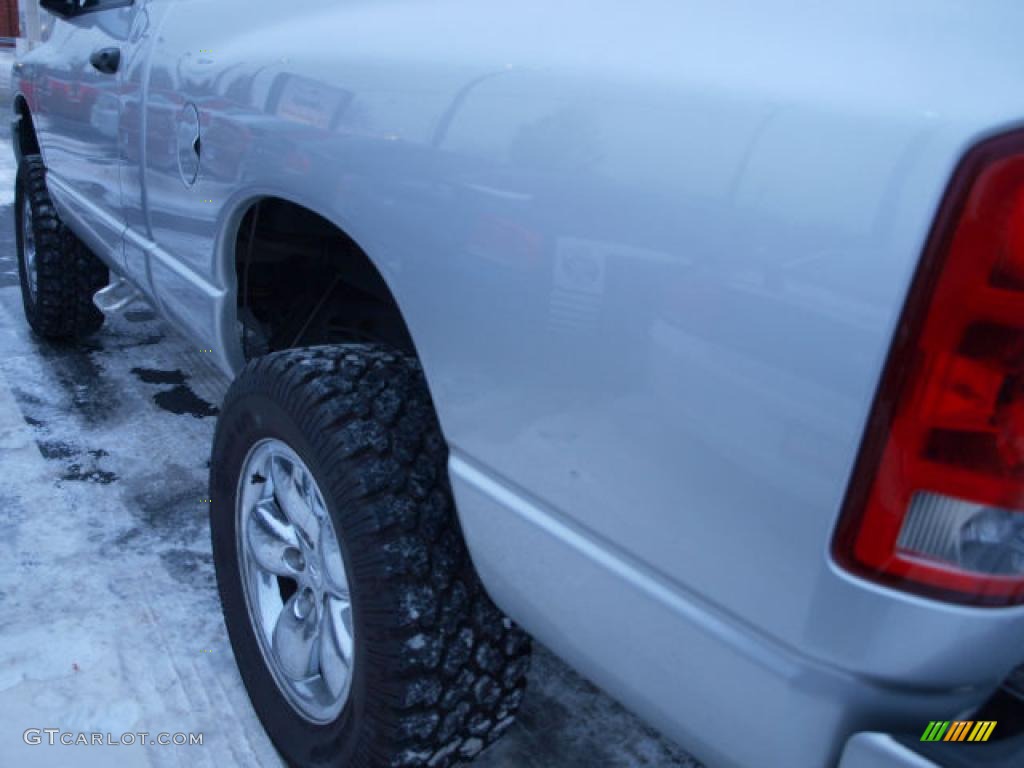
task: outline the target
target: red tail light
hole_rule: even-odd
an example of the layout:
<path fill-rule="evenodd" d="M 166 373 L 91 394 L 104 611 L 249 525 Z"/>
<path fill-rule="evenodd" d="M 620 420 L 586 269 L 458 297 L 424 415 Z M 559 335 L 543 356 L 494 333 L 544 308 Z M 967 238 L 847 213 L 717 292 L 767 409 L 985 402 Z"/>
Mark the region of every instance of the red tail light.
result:
<path fill-rule="evenodd" d="M 833 549 L 837 562 L 861 575 L 905 589 L 960 602 L 1002 605 L 1024 603 L 1024 132 L 988 140 L 966 155 L 947 193 L 901 319 L 847 497 Z"/>

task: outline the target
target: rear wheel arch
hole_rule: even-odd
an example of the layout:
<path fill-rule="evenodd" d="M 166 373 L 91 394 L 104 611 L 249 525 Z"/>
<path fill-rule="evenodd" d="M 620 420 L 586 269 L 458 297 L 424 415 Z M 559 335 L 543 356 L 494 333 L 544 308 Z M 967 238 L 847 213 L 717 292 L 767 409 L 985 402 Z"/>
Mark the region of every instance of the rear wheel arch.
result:
<path fill-rule="evenodd" d="M 438 408 L 428 362 L 422 357 L 406 319 L 406 315 L 391 282 L 370 253 L 349 232 L 327 213 L 283 195 L 250 196 L 234 206 L 223 230 L 220 262 L 223 272 L 220 277 L 228 288 L 222 317 L 228 356 L 238 361 L 236 373 L 250 360 L 264 353 L 326 344 L 349 343 L 383 343 L 416 359 L 422 368 L 424 379 L 443 433 L 444 429 L 442 409 Z M 307 222 L 311 219 L 332 247 L 326 251 L 329 263 L 338 268 L 346 285 L 371 298 L 368 303 L 375 316 L 348 314 L 343 320 L 379 326 L 380 335 L 359 335 L 366 329 L 358 327 L 341 328 L 349 336 L 292 338 L 263 350 L 253 348 L 243 337 L 242 327 L 246 306 L 244 299 L 247 291 L 251 299 L 255 287 L 251 270 L 247 289 L 244 269 L 249 258 L 248 239 L 252 232 L 252 218 L 257 215 L 265 223 L 283 215 L 286 223 L 291 214 Z M 292 264 L 301 264 L 310 254 L 299 247 L 292 257 Z M 288 293 L 288 287 L 277 285 L 275 289 L 277 297 L 285 297 L 291 302 L 297 298 Z M 325 280 L 322 288 L 330 287 Z M 312 312 L 313 304 L 305 307 Z"/>
<path fill-rule="evenodd" d="M 285 301 L 311 311 L 317 307 L 302 303 L 313 296 L 327 314 L 342 305 L 350 311 L 357 303 L 365 312 L 349 311 L 345 317 L 333 316 L 330 328 L 323 328 L 324 315 L 304 329 L 301 323 L 290 336 L 286 327 L 263 329 L 273 334 L 269 351 L 343 341 L 387 343 L 421 360 L 396 290 L 368 249 L 328 213 L 283 195 L 251 196 L 236 205 L 226 219 L 220 258 L 223 284 L 228 287 L 227 316 L 229 333 L 235 333 L 247 310 L 257 314 L 270 303 Z M 339 302 L 339 295 L 324 296 L 334 280 L 360 302 Z M 304 292 L 310 286 L 301 281 L 302 276 L 322 278 L 328 282 L 315 286 L 323 290 Z M 237 338 L 242 360 L 255 356 L 251 347 L 246 357 L 244 339 Z M 276 272 L 286 280 L 268 285 Z M 317 338 L 316 332 L 332 334 L 329 338 Z"/>

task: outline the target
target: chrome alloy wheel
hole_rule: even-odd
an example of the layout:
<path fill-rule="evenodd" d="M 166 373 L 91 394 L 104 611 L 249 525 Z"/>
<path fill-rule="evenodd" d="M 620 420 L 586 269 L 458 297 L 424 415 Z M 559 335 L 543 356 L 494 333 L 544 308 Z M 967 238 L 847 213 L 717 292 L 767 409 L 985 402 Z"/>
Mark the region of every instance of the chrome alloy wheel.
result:
<path fill-rule="evenodd" d="M 24 263 L 25 272 L 30 296 L 33 302 L 36 300 L 37 286 L 36 260 L 37 256 L 35 240 L 31 204 L 27 198 L 22 200 L 22 250 L 21 257 Z"/>
<path fill-rule="evenodd" d="M 349 588 L 341 549 L 325 503 L 310 470 L 292 449 L 278 439 L 264 439 L 254 444 L 244 462 L 236 497 L 236 546 L 249 617 L 265 661 L 281 693 L 301 717 L 318 724 L 334 721 L 343 708 L 350 690 L 354 660 L 354 630 Z"/>

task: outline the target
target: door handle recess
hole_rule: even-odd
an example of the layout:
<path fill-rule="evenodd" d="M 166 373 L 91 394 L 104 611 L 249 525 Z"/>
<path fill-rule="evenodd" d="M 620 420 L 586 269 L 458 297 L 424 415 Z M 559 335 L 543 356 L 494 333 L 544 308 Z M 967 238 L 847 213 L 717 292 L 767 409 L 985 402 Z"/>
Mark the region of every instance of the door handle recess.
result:
<path fill-rule="evenodd" d="M 106 74 L 112 74 L 116 73 L 119 67 L 121 53 L 119 48 L 115 47 L 108 47 L 93 52 L 90 57 L 90 62 L 95 69 Z"/>

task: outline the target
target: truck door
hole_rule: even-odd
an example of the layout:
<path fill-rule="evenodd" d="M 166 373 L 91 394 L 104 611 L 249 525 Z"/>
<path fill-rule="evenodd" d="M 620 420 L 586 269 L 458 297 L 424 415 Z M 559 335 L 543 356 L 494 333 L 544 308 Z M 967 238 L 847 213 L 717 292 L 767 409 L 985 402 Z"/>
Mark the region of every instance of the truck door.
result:
<path fill-rule="evenodd" d="M 124 239 L 124 273 L 160 307 L 159 297 L 155 293 L 148 264 L 153 238 L 147 206 L 152 204 L 145 182 L 145 169 L 149 153 L 162 158 L 176 151 L 175 136 L 158 130 L 147 120 L 148 105 L 163 95 L 162 91 L 158 94 L 149 86 L 153 54 L 164 18 L 178 0 L 136 0 L 139 16 L 134 26 L 132 45 L 122 60 L 122 88 L 120 129 L 121 191 L 125 224 Z M 165 70 L 158 69 L 156 82 L 163 83 L 174 76 Z M 176 115 L 182 106 L 165 101 L 160 103 Z M 175 85 L 172 81 L 167 88 L 173 94 Z"/>
<path fill-rule="evenodd" d="M 50 191 L 64 215 L 74 221 L 77 231 L 92 249 L 116 265 L 122 262 L 123 213 L 121 208 L 118 137 L 120 114 L 121 59 L 130 39 L 138 8 L 129 0 L 94 0 L 79 8 L 69 17 L 54 14 L 48 25 L 49 44 L 38 49 L 35 57 L 40 108 L 34 118 L 44 151 Z"/>

